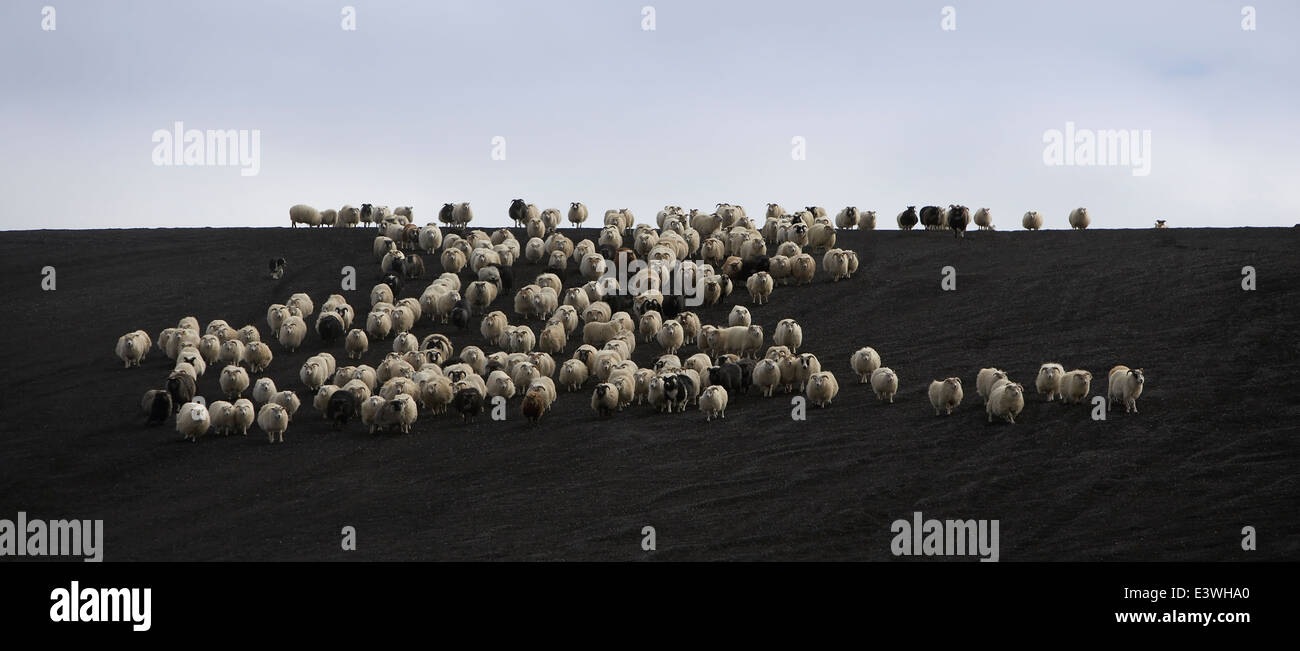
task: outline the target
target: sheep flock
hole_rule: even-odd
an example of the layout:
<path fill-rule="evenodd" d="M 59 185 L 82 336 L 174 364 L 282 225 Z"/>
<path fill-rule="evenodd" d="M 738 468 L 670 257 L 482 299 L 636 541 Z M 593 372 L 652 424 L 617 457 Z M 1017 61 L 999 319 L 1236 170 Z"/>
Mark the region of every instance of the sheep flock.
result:
<path fill-rule="evenodd" d="M 853 282 L 860 272 L 857 252 L 836 247 L 836 231 L 876 228 L 876 213 L 849 206 L 833 215 L 817 205 L 791 213 L 772 203 L 759 227 L 739 205 L 719 204 L 710 212 L 665 205 L 651 224 L 639 223 L 628 209 L 606 210 L 597 236 L 576 241 L 562 233 L 565 219 L 574 229 L 587 223 L 588 207 L 575 201 L 564 212 L 515 199 L 506 211 L 516 229 L 470 230 L 473 213 L 469 203 L 444 203 L 435 220 L 419 226 L 409 205 L 392 209 L 367 203 L 322 211 L 300 203 L 289 208 L 290 226 L 375 228 L 369 251 L 376 264 L 373 287 L 357 287 L 354 298 L 291 293 L 265 309 L 265 322 L 242 324 L 184 316 L 154 336 L 141 328 L 118 337 L 114 353 L 126 369 L 137 368 L 154 349 L 175 365 L 140 402 L 145 424 L 174 422 L 176 433 L 193 442 L 206 435 L 246 435 L 255 424 L 272 443 L 281 442 L 296 419 L 321 418 L 335 428 L 408 434 L 427 421 L 450 424 L 507 418 L 542 423 L 558 400 L 589 400 L 592 419 L 617 418 L 629 412 L 671 414 L 697 410 L 702 424 L 721 418 L 738 402 L 802 396 L 808 409 L 874 400 L 886 408 L 916 408 L 893 405 L 908 364 L 862 342 L 847 359 L 822 360 L 808 349 L 798 320 L 782 317 L 770 333 L 754 317 L 776 292 L 811 291 L 819 267 L 828 282 Z M 985 422 L 1014 424 L 1028 400 L 1057 401 L 1066 408 L 1092 409 L 1093 372 L 1046 361 L 1026 384 L 994 366 L 970 370 Z M 993 230 L 993 215 L 987 208 L 908 206 L 895 217 L 900 229 L 946 230 L 963 239 L 968 227 Z M 1145 380 L 1142 369 L 1117 364 L 1106 372 L 1105 409 L 1136 413 Z M 917 410 L 918 416 L 951 417 L 966 397 L 962 377 L 929 380 L 930 411 Z M 299 367 L 295 385 L 284 388 L 262 374 L 276 365 L 276 356 L 301 349 L 314 353 Z M 723 322 L 706 323 L 691 307 L 720 305 L 734 294 L 735 304 Z M 217 377 L 221 395 L 198 396 L 198 379 L 209 373 Z M 1082 206 L 1068 213 L 1069 227 L 1084 230 L 1092 221 Z M 652 365 L 640 368 L 631 358 L 638 345 L 654 350 Z M 448 333 L 477 333 L 479 344 L 455 348 Z M 1032 210 L 1022 216 L 1023 229 L 1040 230 L 1044 216 Z M 515 277 L 519 261 L 544 267 L 534 278 Z M 270 264 L 272 278 L 280 279 L 287 267 L 281 257 Z"/>

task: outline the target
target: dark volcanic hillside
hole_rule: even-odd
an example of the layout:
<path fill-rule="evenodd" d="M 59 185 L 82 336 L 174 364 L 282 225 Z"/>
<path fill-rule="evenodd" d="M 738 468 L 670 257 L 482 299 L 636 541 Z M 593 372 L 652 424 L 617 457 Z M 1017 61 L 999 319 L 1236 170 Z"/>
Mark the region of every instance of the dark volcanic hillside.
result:
<path fill-rule="evenodd" d="M 540 428 L 526 425 L 512 400 L 509 422 L 463 426 L 458 417 L 423 415 L 409 437 L 330 431 L 307 399 L 281 445 L 269 446 L 259 429 L 244 439 L 207 437 L 196 444 L 183 442 L 172 426 L 144 428 L 137 404 L 143 391 L 160 386 L 171 363 L 156 349 L 140 369 L 124 369 L 112 353 L 117 336 L 140 327 L 155 335 L 184 315 L 258 326 L 266 340 L 265 307 L 302 290 L 319 302 L 339 289 L 340 267 L 354 264 L 362 278 L 348 300 L 364 315 L 378 265 L 370 254 L 371 230 L 273 229 L 0 232 L 5 294 L 14 327 L 7 350 L 0 480 L 0 517 L 103 518 L 108 560 L 492 559 L 890 559 L 890 522 L 921 510 L 928 518 L 999 518 L 1002 560 L 1253 560 L 1295 558 L 1299 551 L 1300 347 L 1296 337 L 1300 233 L 1285 229 L 972 233 L 969 242 L 922 231 L 840 233 L 840 245 L 858 250 L 863 268 L 850 281 L 778 288 L 767 306 L 751 308 L 769 336 L 779 318 L 793 317 L 803 325 L 805 344 L 841 382 L 836 404 L 794 423 L 789 397 L 734 396 L 725 421 L 706 424 L 700 411 L 665 416 L 639 405 L 607 421 L 594 420 L 587 392 L 563 394 Z M 1146 369 L 1141 413 L 1092 422 L 1087 407 L 1047 403 L 1031 389 L 1037 366 L 1046 360 L 1094 372 L 1093 394 L 1105 393 L 1105 371 L 1117 363 Z M 979 367 L 998 365 L 1031 390 L 1018 425 L 987 424 L 973 381 Z M 880 404 L 850 374 L 848 356 L 863 344 L 875 347 L 903 381 L 896 404 Z M 951 418 L 935 418 L 924 393 L 929 381 L 953 374 L 965 379 L 966 400 Z M 297 388 L 300 363 L 322 347 L 314 332 L 296 355 L 276 350 L 269 374 L 281 388 Z M 721 322 L 734 303 L 750 304 L 742 287 L 721 306 L 697 311 L 706 322 Z M 1247 524 L 1259 530 L 1259 551 L 1242 552 L 1239 531 Z M 289 271 L 279 282 L 266 277 L 266 260 L 287 257 Z M 340 527 L 358 529 L 358 552 L 340 552 Z M 957 291 L 940 291 L 940 269 L 951 264 L 957 271 Z M 656 526 L 658 552 L 640 550 L 642 526 Z M 57 267 L 57 291 L 40 291 L 40 269 Z M 217 373 L 211 369 L 198 386 L 209 401 L 217 398 Z M 1258 291 L 1241 290 L 1241 268 L 1258 269 Z M 476 329 L 451 336 L 456 346 L 484 345 Z M 634 359 L 645 366 L 660 350 L 642 343 Z M 373 344 L 365 363 L 375 365 L 391 344 Z M 517 268 L 517 279 L 532 278 L 538 267 Z M 436 330 L 426 319 L 415 328 L 420 337 Z M 497 305 L 517 320 L 505 295 Z M 428 280 L 403 292 L 416 297 Z M 328 349 L 343 361 L 342 342 Z"/>

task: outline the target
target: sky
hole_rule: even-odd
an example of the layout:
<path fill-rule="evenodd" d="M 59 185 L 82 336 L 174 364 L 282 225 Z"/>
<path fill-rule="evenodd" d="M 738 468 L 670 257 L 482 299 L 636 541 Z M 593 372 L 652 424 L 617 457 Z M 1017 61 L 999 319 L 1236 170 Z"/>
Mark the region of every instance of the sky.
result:
<path fill-rule="evenodd" d="M 1065 228 L 1069 210 L 1086 205 L 1095 228 L 1146 228 L 1160 217 L 1174 226 L 1291 226 L 1300 180 L 1300 2 L 1252 0 L 1254 30 L 1243 29 L 1243 3 L 1219 1 L 799 1 L 654 0 L 405 2 L 367 0 L 222 2 L 7 0 L 0 5 L 0 229 L 237 226 L 287 226 L 289 206 L 412 205 L 418 222 L 433 221 L 442 203 L 469 201 L 478 226 L 503 226 L 511 199 L 522 198 L 543 209 L 583 201 L 596 219 L 608 208 L 627 208 L 646 223 L 665 205 L 712 209 L 719 201 L 739 204 L 760 221 L 766 203 L 876 210 L 880 228 L 894 228 L 894 216 L 907 205 L 955 204 L 989 208 L 1001 230 L 1015 229 L 1026 209 L 1040 210 L 1050 228 Z M 256 176 L 229 165 L 157 165 L 155 134 L 178 123 L 191 130 L 257 130 L 260 145 Z M 1048 165 L 1044 135 L 1069 124 L 1077 131 L 1130 130 L 1150 133 L 1147 175 L 1130 165 Z M 346 6 L 354 10 L 355 30 L 344 30 Z"/>

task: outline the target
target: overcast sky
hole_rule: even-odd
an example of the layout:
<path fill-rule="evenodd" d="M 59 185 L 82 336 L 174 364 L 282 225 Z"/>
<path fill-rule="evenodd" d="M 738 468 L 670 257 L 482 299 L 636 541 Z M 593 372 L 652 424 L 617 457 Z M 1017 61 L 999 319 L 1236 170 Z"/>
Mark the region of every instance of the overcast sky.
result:
<path fill-rule="evenodd" d="M 606 209 L 628 207 L 644 222 L 665 204 L 711 208 L 718 202 L 740 203 L 759 217 L 766 202 L 875 209 L 883 228 L 907 205 L 958 203 L 991 209 L 1002 230 L 1016 228 L 1025 209 L 1040 210 L 1051 227 L 1064 228 L 1069 209 L 1087 205 L 1095 227 L 1147 227 L 1159 216 L 1175 226 L 1291 225 L 1297 222 L 1300 136 L 1300 2 L 1254 0 L 1256 30 L 1242 30 L 1242 3 L 1221 1 L 1061 2 L 993 0 L 933 2 L 642 0 L 468 2 L 156 2 L 8 0 L 0 4 L 0 183 L 2 229 L 249 225 L 284 226 L 289 205 L 413 204 L 419 222 L 432 220 L 443 202 L 471 201 L 478 225 L 501 225 L 515 196 L 547 209 L 582 200 L 596 217 Z M 156 166 L 153 133 L 178 121 L 193 129 L 260 129 L 260 173 L 243 177 L 237 166 Z M 1135 177 L 1131 166 L 1049 166 L 1044 163 L 1044 132 L 1071 122 L 1080 130 L 1150 130 L 1150 174 Z M 343 6 L 356 7 L 356 31 L 342 30 Z M 794 137 L 806 139 L 806 160 L 792 159 Z M 45 5 L 54 6 L 55 30 L 41 29 Z M 505 160 L 491 159 L 496 135 L 505 138 Z M 955 30 L 944 30 L 944 5 L 955 8 Z M 645 5 L 654 6 L 654 31 L 643 30 Z"/>

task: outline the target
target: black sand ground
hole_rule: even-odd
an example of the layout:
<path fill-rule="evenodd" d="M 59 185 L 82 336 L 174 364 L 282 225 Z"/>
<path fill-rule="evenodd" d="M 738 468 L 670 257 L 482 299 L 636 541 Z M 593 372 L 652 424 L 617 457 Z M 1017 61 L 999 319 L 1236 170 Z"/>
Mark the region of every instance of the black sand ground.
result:
<path fill-rule="evenodd" d="M 804 326 L 805 346 L 840 378 L 842 390 L 833 406 L 794 423 L 789 398 L 734 397 L 725 421 L 707 424 L 699 412 L 661 416 L 645 405 L 600 422 L 589 412 L 589 392 L 563 394 L 540 428 L 526 425 L 512 401 L 509 422 L 462 425 L 457 416 L 422 417 L 409 437 L 330 431 L 306 399 L 283 444 L 271 446 L 256 428 L 246 439 L 212 437 L 186 444 L 171 426 L 145 428 L 137 407 L 143 391 L 161 386 L 171 362 L 154 350 L 141 369 L 123 369 L 112 353 L 117 336 L 140 327 L 155 335 L 183 315 L 257 325 L 266 338 L 265 307 L 303 290 L 319 302 L 339 288 L 339 267 L 355 264 L 362 278 L 358 292 L 344 293 L 363 314 L 377 264 L 369 254 L 372 231 L 281 229 L 0 232 L 5 300 L 9 314 L 0 445 L 0 517 L 103 518 L 107 560 L 483 559 L 890 559 L 890 522 L 921 510 L 929 518 L 999 518 L 1002 560 L 1293 560 L 1299 550 L 1300 344 L 1296 336 L 1300 233 L 1290 229 L 975 233 L 966 243 L 939 232 L 841 233 L 840 244 L 858 250 L 864 266 L 852 281 L 778 288 L 768 305 L 751 309 L 769 334 L 779 318 L 794 317 Z M 999 365 L 1030 388 L 1038 365 L 1048 360 L 1095 373 L 1094 394 L 1105 392 L 1104 372 L 1117 363 L 1145 369 L 1148 382 L 1138 413 L 1094 423 L 1087 408 L 1048 404 L 1032 391 L 1018 425 L 988 424 L 972 388 L 980 366 Z M 851 378 L 848 355 L 862 345 L 873 345 L 902 378 L 897 404 L 881 404 Z M 952 374 L 966 379 L 967 400 L 952 417 L 935 418 L 924 393 L 930 380 Z M 314 332 L 296 355 L 276 351 L 269 374 L 281 388 L 299 387 L 298 366 L 322 347 Z M 721 306 L 699 311 L 706 322 L 721 322 L 734 303 L 750 303 L 740 290 Z M 266 277 L 266 260 L 286 256 L 290 270 L 279 282 Z M 1258 551 L 1242 552 L 1239 531 L 1248 524 L 1258 529 Z M 340 528 L 357 527 L 358 551 L 340 551 Z M 957 291 L 940 291 L 940 268 L 957 269 Z M 658 551 L 642 552 L 640 530 L 656 526 Z M 40 269 L 57 268 L 57 291 L 40 290 Z M 1241 290 L 1244 265 L 1258 269 L 1258 291 Z M 215 370 L 198 383 L 208 400 L 219 398 Z M 451 336 L 456 346 L 483 344 L 476 330 Z M 634 356 L 644 366 L 659 350 L 644 344 Z M 366 357 L 373 366 L 390 347 L 379 343 Z M 449 330 L 425 321 L 415 333 Z"/>

